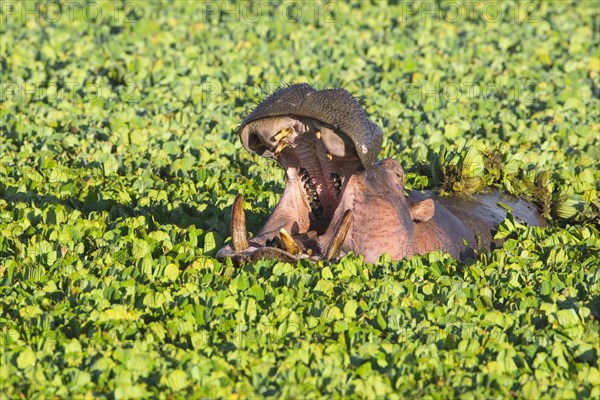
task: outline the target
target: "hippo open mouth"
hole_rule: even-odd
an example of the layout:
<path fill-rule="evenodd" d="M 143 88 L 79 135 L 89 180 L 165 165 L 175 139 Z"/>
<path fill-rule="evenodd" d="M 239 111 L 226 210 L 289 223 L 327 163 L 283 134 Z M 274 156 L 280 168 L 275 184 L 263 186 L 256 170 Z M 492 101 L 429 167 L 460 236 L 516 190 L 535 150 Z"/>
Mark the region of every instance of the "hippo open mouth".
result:
<path fill-rule="evenodd" d="M 351 176 L 369 167 L 377 157 L 382 143 L 382 130 L 368 118 L 354 97 L 346 90 L 336 89 L 318 91 L 306 84 L 298 84 L 278 91 L 258 106 L 243 122 L 240 128 L 240 138 L 245 148 L 262 156 L 275 159 L 286 170 L 286 187 L 281 199 L 261 232 L 247 243 L 241 196 L 236 197 L 232 218 L 232 245 L 224 247 L 218 254 L 218 258 L 231 257 L 236 261 L 245 261 L 265 257 L 272 257 L 286 260 L 302 258 L 320 259 L 336 257 L 341 243 L 348 231 L 352 217 L 352 210 L 342 210 L 343 218 L 333 226 L 332 222 Z M 345 134 L 344 127 L 352 134 Z"/>
<path fill-rule="evenodd" d="M 493 195 L 479 195 L 468 199 L 453 197 L 433 198 L 416 191 L 405 191 L 403 169 L 397 161 L 390 159 L 376 161 L 382 142 L 382 129 L 370 120 L 356 99 L 344 89 L 316 90 L 306 84 L 299 84 L 277 91 L 258 106 L 240 125 L 240 137 L 245 149 L 275 160 L 286 170 L 286 185 L 283 195 L 262 230 L 248 242 L 241 194 L 234 200 L 232 215 L 232 243 L 222 248 L 216 256 L 222 260 L 230 256 L 236 264 L 268 257 L 285 261 L 333 259 L 348 252 L 362 255 L 366 262 L 375 262 L 384 252 L 397 259 L 441 249 L 457 258 L 470 257 L 478 247 L 492 248 L 496 243 L 493 236 L 507 212 L 496 204 L 498 200 L 513 207 L 516 219 L 537 225 L 540 221 L 534 207 L 515 198 Z"/>
<path fill-rule="evenodd" d="M 289 215 L 282 222 L 287 222 L 283 227 L 293 234 L 304 233 L 313 231 L 320 235 L 325 232 L 340 201 L 341 196 L 350 176 L 360 169 L 364 169 L 352 143 L 345 134 L 337 134 L 330 128 L 317 121 L 305 118 L 283 117 L 274 117 L 251 122 L 242 129 L 242 137 L 247 137 L 249 148 L 253 151 L 260 153 L 264 156 L 276 158 L 286 172 L 286 190 L 282 199 L 282 207 L 286 206 Z"/>

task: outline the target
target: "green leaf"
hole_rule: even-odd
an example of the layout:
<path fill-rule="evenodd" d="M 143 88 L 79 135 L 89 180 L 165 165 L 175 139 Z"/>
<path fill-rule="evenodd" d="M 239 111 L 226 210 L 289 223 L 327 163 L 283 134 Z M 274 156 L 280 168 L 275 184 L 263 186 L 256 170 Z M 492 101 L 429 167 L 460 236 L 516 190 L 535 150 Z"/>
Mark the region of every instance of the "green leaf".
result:
<path fill-rule="evenodd" d="M 356 311 L 358 307 L 358 306 L 355 300 L 350 300 L 345 303 L 344 307 L 344 311 L 343 313 L 345 318 L 350 319 L 354 319 L 356 316 Z"/>
<path fill-rule="evenodd" d="M 180 370 L 175 370 L 170 372 L 166 378 L 166 385 L 174 391 L 177 392 L 186 388 L 189 384 L 188 380 L 187 375 L 184 371 Z"/>
<path fill-rule="evenodd" d="M 579 317 L 574 309 L 565 309 L 563 310 L 558 310 L 556 313 L 556 318 L 558 322 L 561 326 L 580 325 Z"/>
<path fill-rule="evenodd" d="M 178 266 L 172 263 L 169 263 L 165 268 L 164 272 L 164 276 L 169 279 L 169 280 L 174 281 L 178 278 L 179 274 L 180 271 Z"/>
<path fill-rule="evenodd" d="M 219 234 L 213 231 L 206 233 L 204 237 L 204 246 L 203 250 L 205 254 L 214 254 L 222 245 L 223 241 Z"/>
<path fill-rule="evenodd" d="M 17 366 L 20 369 L 25 369 L 32 366 L 36 365 L 37 359 L 36 354 L 31 348 L 27 347 L 27 348 L 20 352 L 16 360 Z"/>
<path fill-rule="evenodd" d="M 149 254 L 150 250 L 150 248 L 149 244 L 145 241 L 141 239 L 134 239 L 133 242 L 132 256 L 136 261 L 142 258 Z"/>

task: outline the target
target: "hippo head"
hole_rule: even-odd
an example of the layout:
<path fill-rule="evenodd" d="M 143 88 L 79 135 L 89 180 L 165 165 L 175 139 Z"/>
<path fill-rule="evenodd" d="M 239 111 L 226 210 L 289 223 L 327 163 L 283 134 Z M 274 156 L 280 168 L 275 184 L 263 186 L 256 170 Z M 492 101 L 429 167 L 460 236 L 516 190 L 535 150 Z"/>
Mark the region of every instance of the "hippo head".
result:
<path fill-rule="evenodd" d="M 283 195 L 261 232 L 248 242 L 241 196 L 235 198 L 232 215 L 232 244 L 224 247 L 216 254 L 219 259 L 230 257 L 236 262 L 249 261 L 265 257 L 291 261 L 304 258 L 313 260 L 330 259 L 349 251 L 364 255 L 366 260 L 371 261 L 385 252 L 409 244 L 413 235 L 414 224 L 431 218 L 434 212 L 432 200 L 411 204 L 404 194 L 404 178 L 402 168 L 395 160 L 375 161 L 382 145 L 382 129 L 371 121 L 355 98 L 344 89 L 317 90 L 306 84 L 296 84 L 278 91 L 266 99 L 242 122 L 239 133 L 244 148 L 265 157 L 273 158 L 286 170 L 286 185 Z"/>

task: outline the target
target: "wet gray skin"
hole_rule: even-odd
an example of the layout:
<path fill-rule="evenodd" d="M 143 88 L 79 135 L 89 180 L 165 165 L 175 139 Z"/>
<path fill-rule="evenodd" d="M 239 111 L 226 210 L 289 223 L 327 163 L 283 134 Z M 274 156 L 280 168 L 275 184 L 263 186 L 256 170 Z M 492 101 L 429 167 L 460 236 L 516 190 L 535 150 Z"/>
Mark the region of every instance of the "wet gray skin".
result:
<path fill-rule="evenodd" d="M 223 247 L 216 256 L 222 260 L 230 256 L 235 263 L 248 262 L 263 258 L 273 258 L 286 261 L 336 259 L 349 252 L 363 255 L 365 262 L 374 262 L 386 252 L 395 260 L 440 249 L 459 259 L 471 257 L 480 247 L 493 248 L 502 242 L 493 239 L 499 225 L 506 216 L 506 210 L 497 204 L 501 202 L 511 207 L 517 220 L 533 225 L 543 223 L 534 206 L 520 199 L 494 191 L 465 198 L 450 196 L 442 197 L 404 189 L 404 173 L 399 163 L 391 159 L 375 161 L 381 147 L 382 130 L 370 121 L 354 97 L 342 89 L 318 91 L 305 84 L 291 86 L 277 92 L 262 103 L 244 120 L 240 128 L 240 137 L 245 149 L 276 160 L 286 170 L 286 185 L 282 197 L 261 231 L 248 241 L 241 194 L 235 200 L 232 215 L 232 244 Z"/>

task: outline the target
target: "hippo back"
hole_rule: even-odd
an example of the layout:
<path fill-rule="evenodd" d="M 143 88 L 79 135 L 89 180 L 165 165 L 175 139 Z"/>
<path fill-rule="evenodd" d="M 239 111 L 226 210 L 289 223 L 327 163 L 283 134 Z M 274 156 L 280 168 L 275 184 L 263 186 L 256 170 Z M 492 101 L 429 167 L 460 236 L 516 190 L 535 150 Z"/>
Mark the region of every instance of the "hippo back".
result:
<path fill-rule="evenodd" d="M 488 191 L 479 193 L 469 197 L 451 196 L 441 196 L 430 193 L 433 198 L 455 215 L 471 228 L 476 233 L 480 236 L 483 243 L 490 243 L 493 250 L 494 246 L 501 247 L 503 240 L 494 240 L 495 235 L 501 222 L 506 218 L 507 211 L 497 204 L 502 203 L 511 207 L 516 221 L 527 224 L 531 226 L 545 226 L 546 222 L 542 217 L 534 205 L 516 197 L 499 191 L 495 189 L 488 189 Z"/>

